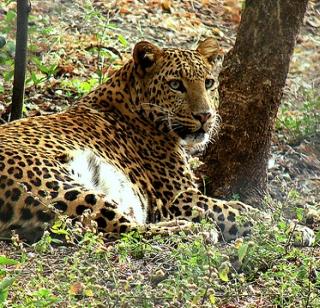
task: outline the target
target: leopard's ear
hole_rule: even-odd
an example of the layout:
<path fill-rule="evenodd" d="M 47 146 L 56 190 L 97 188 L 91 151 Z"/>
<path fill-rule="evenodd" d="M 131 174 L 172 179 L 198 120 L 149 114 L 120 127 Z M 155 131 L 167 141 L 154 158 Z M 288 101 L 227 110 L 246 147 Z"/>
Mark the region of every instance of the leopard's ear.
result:
<path fill-rule="evenodd" d="M 145 41 L 141 41 L 135 45 L 133 52 L 133 57 L 137 73 L 138 73 L 140 77 L 142 77 L 147 73 L 151 72 L 154 66 L 163 53 L 162 49 L 161 49 L 149 42 Z"/>
<path fill-rule="evenodd" d="M 219 46 L 218 41 L 213 38 L 208 38 L 203 41 L 200 42 L 196 50 L 203 56 L 207 59 L 209 63 L 214 62 L 214 61 L 217 57 L 222 55 L 222 51 Z"/>

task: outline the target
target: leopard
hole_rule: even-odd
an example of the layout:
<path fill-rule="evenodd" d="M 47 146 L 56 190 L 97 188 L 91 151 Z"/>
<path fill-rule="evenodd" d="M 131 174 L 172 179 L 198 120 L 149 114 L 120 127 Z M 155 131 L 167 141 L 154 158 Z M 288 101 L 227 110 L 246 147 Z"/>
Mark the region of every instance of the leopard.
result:
<path fill-rule="evenodd" d="M 216 39 L 208 38 L 199 43 L 195 49 L 161 48 L 147 41 L 138 42 L 134 47 L 130 59 L 97 88 L 77 101 L 62 112 L 25 118 L 0 125 L 0 238 L 9 238 L 13 231 L 29 243 L 38 241 L 46 229 L 51 227 L 59 215 L 64 215 L 73 221 L 80 221 L 86 225 L 94 224 L 98 232 L 104 235 L 106 239 L 136 230 L 147 232 L 170 234 L 191 226 L 205 219 L 211 222 L 213 243 L 219 240 L 231 241 L 250 234 L 254 222 L 241 220 L 241 216 L 258 212 L 255 208 L 239 201 L 226 201 L 207 196 L 200 191 L 196 177 L 189 163 L 190 149 L 203 148 L 209 144 L 217 133 L 220 122 L 215 94 L 217 80 L 213 73 L 219 49 Z M 311 229 L 303 239 L 307 246 L 313 241 Z"/>

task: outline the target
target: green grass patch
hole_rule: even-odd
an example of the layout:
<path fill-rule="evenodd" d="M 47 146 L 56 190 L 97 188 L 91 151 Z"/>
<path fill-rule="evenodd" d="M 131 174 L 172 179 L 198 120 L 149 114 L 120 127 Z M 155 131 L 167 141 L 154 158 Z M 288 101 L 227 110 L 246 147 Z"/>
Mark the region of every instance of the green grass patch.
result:
<path fill-rule="evenodd" d="M 210 234 L 213 226 L 208 222 L 204 222 L 188 233 L 173 234 L 169 236 L 158 236 L 148 239 L 135 232 L 125 234 L 119 241 L 104 243 L 100 235 L 81 230 L 79 226 L 71 227 L 70 222 L 59 221 L 54 228 L 55 234 L 67 236 L 67 246 L 60 244 L 47 232 L 38 243 L 31 246 L 22 245 L 17 239 L 12 244 L 0 243 L 0 250 L 7 253 L 0 258 L 0 297 L 2 305 L 6 307 L 97 307 L 101 306 L 134 307 L 216 307 L 227 305 L 257 307 L 319 307 L 320 303 L 319 297 L 320 283 L 319 232 L 316 247 L 302 249 L 294 246 L 291 230 L 280 213 L 280 208 L 273 213 L 272 224 L 257 223 L 250 238 L 238 240 L 228 244 L 212 244 Z"/>
<path fill-rule="evenodd" d="M 278 114 L 278 118 L 276 124 L 276 129 L 280 130 L 284 130 L 288 133 L 290 141 L 293 143 L 299 142 L 305 138 L 309 138 L 315 136 L 316 134 L 320 134 L 320 95 L 314 90 L 304 90 L 304 99 L 299 107 L 293 106 L 288 102 L 284 104 L 281 107 Z"/>

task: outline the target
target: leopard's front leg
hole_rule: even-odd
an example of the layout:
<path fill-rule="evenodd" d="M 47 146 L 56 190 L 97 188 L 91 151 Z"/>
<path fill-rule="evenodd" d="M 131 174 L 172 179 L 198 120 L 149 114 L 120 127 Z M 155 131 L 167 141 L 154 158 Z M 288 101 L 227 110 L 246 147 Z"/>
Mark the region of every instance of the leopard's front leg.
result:
<path fill-rule="evenodd" d="M 193 222 L 199 222 L 201 219 L 206 218 L 212 219 L 220 232 L 220 236 L 223 240 L 228 241 L 233 240 L 239 237 L 245 236 L 249 234 L 252 223 L 247 220 L 240 219 L 240 214 L 247 212 L 257 213 L 258 211 L 250 206 L 238 201 L 224 201 L 208 197 L 204 195 L 199 191 L 195 189 L 191 189 L 189 190 L 181 191 L 173 200 L 168 207 L 169 212 L 175 217 L 179 218 L 183 218 Z"/>
<path fill-rule="evenodd" d="M 258 219 L 265 222 L 271 222 L 271 217 L 267 213 L 259 211 L 256 209 L 239 201 L 225 201 L 205 196 L 199 191 L 196 189 L 191 189 L 189 190 L 181 191 L 169 205 L 168 209 L 172 214 L 173 216 L 183 218 L 193 222 L 199 222 L 201 219 L 206 218 L 213 219 L 220 233 L 220 237 L 226 241 L 229 241 L 250 234 L 252 223 Z M 291 220 L 287 221 L 289 226 L 294 225 L 294 228 L 292 228 L 294 244 L 300 246 L 309 246 L 313 245 L 315 238 L 314 232 L 310 228 L 297 224 L 293 224 Z M 242 215 L 247 213 L 250 215 Z"/>

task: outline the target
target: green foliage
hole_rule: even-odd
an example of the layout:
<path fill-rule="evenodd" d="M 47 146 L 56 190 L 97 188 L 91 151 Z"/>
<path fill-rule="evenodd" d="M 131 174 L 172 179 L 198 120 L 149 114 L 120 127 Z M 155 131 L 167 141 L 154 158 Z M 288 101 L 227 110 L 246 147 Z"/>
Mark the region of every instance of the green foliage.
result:
<path fill-rule="evenodd" d="M 16 18 L 16 11 L 12 9 L 10 10 L 8 10 L 6 14 L 4 16 L 2 24 L 3 25 L 1 29 L 2 34 L 7 34 L 12 31 L 13 28 L 15 28 Z"/>
<path fill-rule="evenodd" d="M 304 92 L 305 100 L 299 108 L 292 108 L 290 103 L 284 104 L 281 108 L 278 115 L 278 119 L 276 123 L 276 129 L 284 129 L 288 131 L 291 135 L 291 140 L 293 143 L 298 142 L 304 138 L 313 136 L 320 133 L 320 96 L 316 94 L 318 92 L 309 90 Z"/>
<path fill-rule="evenodd" d="M 12 81 L 13 73 L 13 57 L 15 49 L 15 45 L 14 40 L 9 34 L 15 29 L 16 25 L 15 23 L 16 19 L 16 13 L 14 9 L 6 11 L 7 12 L 1 20 L 0 18 L 0 27 L 1 31 L 0 42 L 0 82 L 1 80 L 1 74 L 5 82 L 9 81 L 10 82 Z M 4 91 L 4 87 L 2 84 L 0 88 L 0 93 Z"/>
<path fill-rule="evenodd" d="M 9 288 L 13 283 L 15 279 L 16 278 L 11 277 L 7 277 L 0 281 L 0 306 L 2 303 L 3 305 L 6 300 L 8 296 Z"/>
<path fill-rule="evenodd" d="M 2 307 L 7 299 L 9 293 L 9 289 L 12 285 L 15 280 L 15 275 L 12 275 L 8 274 L 6 269 L 4 268 L 7 266 L 12 266 L 17 265 L 20 263 L 14 259 L 8 258 L 5 256 L 0 256 L 0 303 L 0 307 Z M 3 277 L 5 278 L 1 278 L 1 277 Z"/>
<path fill-rule="evenodd" d="M 85 32 L 88 32 L 96 44 L 91 48 L 87 47 L 92 43 L 88 40 L 83 46 L 80 41 L 77 49 L 82 50 L 88 58 L 94 57 L 94 63 L 90 63 L 89 74 L 91 78 L 88 78 L 88 71 L 84 69 L 81 59 L 77 62 L 65 56 L 69 51 L 60 46 L 67 40 L 72 40 L 67 45 L 74 44 L 74 39 L 70 37 L 68 31 L 65 33 L 52 25 L 52 17 L 49 15 L 40 15 L 30 14 L 29 18 L 28 41 L 28 54 L 26 84 L 26 88 L 34 87 L 38 90 L 49 85 L 53 79 L 55 84 L 61 84 L 60 90 L 63 90 L 67 96 L 78 98 L 89 92 L 98 85 L 106 81 L 107 77 L 107 71 L 106 66 L 110 66 L 120 56 L 103 47 L 113 45 L 114 39 L 110 37 L 110 32 L 116 29 L 115 25 L 109 23 L 108 18 L 99 10 L 97 10 L 91 1 L 85 1 L 83 7 L 83 12 L 79 17 L 83 22 L 82 26 Z M 15 9 L 9 9 L 0 21 L 1 34 L 0 39 L 0 93 L 4 92 L 6 88 L 11 87 L 13 81 L 15 42 L 16 13 Z M 61 66 L 73 66 L 78 70 L 74 77 L 70 75 L 67 80 L 63 78 L 55 79 L 58 73 Z M 115 34 L 115 40 L 122 46 L 126 48 L 128 44 L 124 36 L 120 34 Z M 62 59 L 66 59 L 67 63 L 65 64 Z M 58 47 L 62 49 L 57 52 Z"/>
<path fill-rule="evenodd" d="M 69 90 L 75 89 L 76 92 L 79 97 L 83 96 L 83 95 L 88 93 L 93 90 L 97 86 L 99 82 L 99 78 L 93 78 L 85 80 L 81 80 L 76 78 L 74 79 L 62 80 L 61 85 L 67 89 L 71 89 Z"/>
<path fill-rule="evenodd" d="M 154 252 L 152 245 L 149 244 L 147 240 L 146 242 L 137 231 L 133 231 L 126 234 L 123 234 L 121 240 L 117 245 L 117 250 L 119 254 L 120 260 L 122 260 L 122 262 L 125 262 L 129 256 L 134 258 L 137 259 L 142 259 L 146 254 L 150 254 L 153 250 Z"/>
<path fill-rule="evenodd" d="M 161 281 L 158 288 L 162 291 L 165 298 L 170 299 L 169 302 L 186 306 L 213 305 L 216 301 L 215 291 L 219 291 L 219 284 L 228 282 L 231 265 L 228 260 L 228 256 L 222 253 L 210 243 L 211 226 L 207 223 L 202 223 L 196 233 L 187 235 L 182 232 L 178 235 L 173 235 L 170 240 L 171 244 L 174 247 L 167 259 L 173 270 L 167 278 Z"/>
<path fill-rule="evenodd" d="M 51 249 L 53 241 L 53 240 L 49 232 L 45 231 L 42 237 L 39 241 L 34 244 L 34 248 L 36 252 L 40 254 L 43 253 L 47 252 Z"/>
<path fill-rule="evenodd" d="M 41 60 L 36 57 L 33 57 L 32 59 L 33 63 L 35 63 L 38 69 L 39 69 L 41 73 L 45 74 L 47 77 L 48 78 L 53 77 L 57 69 L 57 64 L 53 64 L 48 66 L 43 64 Z"/>
<path fill-rule="evenodd" d="M 29 307 L 42 307 L 49 307 L 53 304 L 57 303 L 61 300 L 52 294 L 50 290 L 43 288 L 40 289 L 31 293 L 29 297 L 26 301 L 26 305 Z"/>
<path fill-rule="evenodd" d="M 119 33 L 118 38 L 119 42 L 125 47 L 129 46 L 128 45 L 128 44 L 127 40 L 123 37 L 125 36 L 123 36 L 120 34 Z"/>
<path fill-rule="evenodd" d="M 0 255 L 0 306 L 13 307 L 103 307 L 107 306 L 128 307 L 205 307 L 226 306 L 242 307 L 244 302 L 252 303 L 252 307 L 319 307 L 320 273 L 319 247 L 320 232 L 317 233 L 317 245 L 311 249 L 299 249 L 293 246 L 292 231 L 280 213 L 282 204 L 278 204 L 272 216 L 272 225 L 261 222 L 257 224 L 250 239 L 240 239 L 233 243 L 213 245 L 210 241 L 210 233 L 212 226 L 208 223 L 203 223 L 191 232 L 156 237 L 147 239 L 135 232 L 123 235 L 119 241 L 104 243 L 102 236 L 78 226 L 73 226 L 64 219 L 58 220 L 49 233 L 45 232 L 41 240 L 32 246 L 6 245 L 2 250 L 19 257 L 19 261 Z M 50 14 L 42 16 L 30 16 L 29 41 L 29 54 L 27 86 L 39 90 L 55 86 L 67 96 L 79 97 L 87 93 L 107 79 L 109 69 L 119 58 L 119 54 L 108 47 L 119 46 L 123 49 L 129 47 L 126 38 L 118 33 L 116 25 L 110 23 L 105 13 L 97 10 L 92 1 L 84 1 L 79 17 L 83 37 L 77 34 L 76 28 L 63 32 L 52 24 Z M 292 142 L 319 133 L 320 100 L 314 91 L 305 91 L 303 104 L 298 108 L 291 103 L 284 104 L 280 110 L 276 128 L 291 132 Z M 5 86 L 12 84 L 15 23 L 15 10 L 9 10 L 4 19 L 0 20 L 1 35 L 0 48 L 0 77 L 4 81 L 0 86 L 0 93 L 5 91 Z M 293 204 L 301 198 L 297 190 L 290 190 L 288 200 Z M 304 221 L 304 209 L 292 207 L 299 221 Z M 65 42 L 80 53 L 70 55 Z M 56 236 L 66 241 L 64 247 Z M 62 69 L 71 64 L 71 71 Z M 73 46 L 75 40 L 80 41 Z M 235 200 L 240 196 L 234 195 Z"/>
<path fill-rule="evenodd" d="M 301 306 L 306 307 L 311 304 L 315 307 L 320 304 L 318 296 L 319 292 L 318 288 L 320 280 L 318 272 L 319 261 L 314 253 L 308 254 L 299 248 L 293 246 L 293 231 L 281 215 L 276 214 L 273 218 L 272 226 L 276 223 L 277 227 L 270 228 L 270 225 L 258 224 L 254 229 L 253 237 L 249 242 L 245 241 L 235 246 L 237 256 L 241 271 L 245 273 L 244 277 L 249 283 L 258 280 L 263 283 L 263 288 L 273 295 L 269 298 L 274 306 L 289 307 L 294 307 Z M 301 221 L 304 215 L 298 210 Z M 318 239 L 315 247 L 320 243 Z"/>
<path fill-rule="evenodd" d="M 13 259 L 8 258 L 4 256 L 0 256 L 0 263 L 1 267 L 3 265 L 17 265 L 19 262 Z"/>
<path fill-rule="evenodd" d="M 182 232 L 168 236 L 158 236 L 148 239 L 136 232 L 125 234 L 117 242 L 105 243 L 100 235 L 71 224 L 64 218 L 58 221 L 51 229 L 55 234 L 65 236 L 70 246 L 54 246 L 53 236 L 46 232 L 40 241 L 28 248 L 28 256 L 33 256 L 20 263 L 12 259 L 0 258 L 0 266 L 5 272 L 0 274 L 5 277 L 3 296 L 10 307 L 45 307 L 56 304 L 73 307 L 96 306 L 102 305 L 106 302 L 120 306 L 148 307 L 172 305 L 182 307 L 208 307 L 221 306 L 234 303 L 239 306 L 242 302 L 259 300 L 261 306 L 303 307 L 319 307 L 319 270 L 320 265 L 317 253 L 318 246 L 306 251 L 293 246 L 292 231 L 280 213 L 281 203 L 273 214 L 271 224 L 258 222 L 250 239 L 240 239 L 227 245 L 211 243 L 212 225 L 208 222 L 203 222 L 187 233 Z M 5 271 L 8 266 L 16 266 L 25 274 L 17 276 Z M 320 231 L 317 235 L 317 246 L 320 241 Z M 21 246 L 16 245 L 17 253 Z"/>

